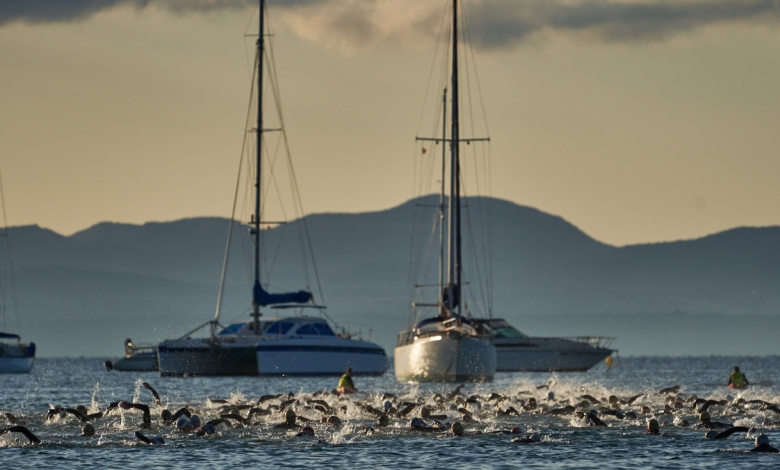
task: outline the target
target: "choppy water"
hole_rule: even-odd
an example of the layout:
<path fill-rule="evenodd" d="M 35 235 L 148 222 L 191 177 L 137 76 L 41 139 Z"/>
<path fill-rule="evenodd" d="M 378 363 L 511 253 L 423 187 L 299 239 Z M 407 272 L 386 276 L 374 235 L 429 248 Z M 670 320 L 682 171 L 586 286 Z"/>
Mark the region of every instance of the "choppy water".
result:
<path fill-rule="evenodd" d="M 270 428 L 284 419 L 280 413 L 261 419 L 260 425 L 239 429 L 223 429 L 208 438 L 181 434 L 159 422 L 160 408 L 152 408 L 153 427 L 145 434 L 165 437 L 165 446 L 150 447 L 133 438 L 141 423 L 140 411 L 115 412 L 94 422 L 98 434 L 91 438 L 79 437 L 81 425 L 73 416 L 46 422 L 49 405 L 86 406 L 92 411 L 104 410 L 110 401 L 127 400 L 153 405 L 152 395 L 140 385 L 143 380 L 152 384 L 162 396 L 163 406 L 175 410 L 186 404 L 206 421 L 218 416 L 220 410 L 207 399 L 229 399 L 232 403 L 255 402 L 261 395 L 293 392 L 300 401 L 295 407 L 299 414 L 318 420 L 321 415 L 303 403 L 313 392 L 335 388 L 336 378 L 161 378 L 155 373 L 105 372 L 99 359 L 38 360 L 31 375 L 0 375 L 0 410 L 18 415 L 43 442 L 39 445 L 30 445 L 17 433 L 0 437 L 0 454 L 4 468 L 59 468 L 75 466 L 128 469 L 202 465 L 206 468 L 252 467 L 313 468 L 495 468 L 780 468 L 780 455 L 721 451 L 750 449 L 753 443 L 741 432 L 724 441 L 704 440 L 704 430 L 664 425 L 662 435 L 646 435 L 645 415 L 632 422 L 606 416 L 607 428 L 591 428 L 571 416 L 559 416 L 525 411 L 519 416 L 495 418 L 497 407 L 521 409 L 518 400 L 534 396 L 542 406 L 561 407 L 569 403 L 569 398 L 589 394 L 601 399 L 613 394 L 623 399 L 641 393 L 647 394 L 622 410 L 639 411 L 644 404 L 655 410 L 664 410 L 664 397 L 656 393 L 662 388 L 681 384 L 680 395 L 719 399 L 740 397 L 780 403 L 780 357 L 714 357 L 706 358 L 627 358 L 607 374 L 602 365 L 587 373 L 499 374 L 493 383 L 465 386 L 462 396 L 480 395 L 482 408 L 474 413 L 479 421 L 466 427 L 468 431 L 506 430 L 517 426 L 544 436 L 538 444 L 513 444 L 511 434 L 471 434 L 459 439 L 443 433 L 419 433 L 408 430 L 409 419 L 391 420 L 390 426 L 367 435 L 366 430 L 376 418 L 353 405 L 355 399 L 381 409 L 381 395 L 386 392 L 398 395 L 398 401 L 425 402 L 432 406 L 434 394 L 453 391 L 453 385 L 409 385 L 397 383 L 392 372 L 380 377 L 356 377 L 356 383 L 363 393 L 341 400 L 334 396 L 324 397 L 330 404 L 348 407 L 339 414 L 344 423 L 339 429 L 317 422 L 312 425 L 325 444 Z M 780 416 L 771 411 L 715 406 L 709 409 L 714 420 L 755 426 L 770 437 L 772 445 L 780 445 Z M 730 391 L 723 386 L 733 365 L 739 365 L 755 386 L 743 391 Z M 675 416 L 697 422 L 697 413 L 688 404 L 682 411 L 657 418 L 672 423 Z M 551 381 L 558 404 L 547 401 L 547 390 L 535 388 Z M 486 399 L 493 391 L 511 398 L 496 405 Z M 444 407 L 450 422 L 462 414 Z M 420 415 L 417 408 L 409 417 Z"/>

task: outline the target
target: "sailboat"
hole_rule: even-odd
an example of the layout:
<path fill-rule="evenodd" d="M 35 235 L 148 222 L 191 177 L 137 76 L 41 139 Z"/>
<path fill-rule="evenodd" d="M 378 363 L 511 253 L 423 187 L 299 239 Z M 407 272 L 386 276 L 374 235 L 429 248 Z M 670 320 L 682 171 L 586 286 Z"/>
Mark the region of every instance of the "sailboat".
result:
<path fill-rule="evenodd" d="M 15 304 L 15 299 L 13 279 L 13 266 L 11 262 L 10 238 L 5 217 L 5 208 L 2 182 L 0 182 L 0 206 L 3 210 L 3 227 L 0 233 L 0 242 L 2 246 L 0 250 L 0 256 L 2 256 L 2 270 L 0 270 L 0 373 L 29 373 L 33 366 L 37 346 L 33 343 L 25 344 L 21 343 L 21 336 L 12 330 L 18 331 L 19 326 L 17 321 L 16 329 L 12 327 L 8 314 L 8 306 Z"/>
<path fill-rule="evenodd" d="M 301 375 L 341 375 L 350 366 L 355 374 L 384 374 L 388 367 L 386 353 L 379 345 L 360 339 L 335 323 L 325 312 L 325 306 L 316 304 L 311 290 L 281 293 L 270 293 L 270 283 L 261 279 L 263 258 L 261 254 L 263 246 L 264 227 L 276 222 L 264 221 L 261 211 L 264 135 L 269 132 L 281 132 L 286 143 L 283 124 L 279 129 L 265 129 L 263 112 L 263 63 L 269 59 L 272 64 L 273 55 L 266 55 L 265 0 L 260 0 L 259 15 L 259 32 L 256 47 L 255 72 L 256 126 L 247 133 L 255 136 L 253 198 L 254 206 L 248 230 L 252 240 L 252 275 L 250 321 L 235 322 L 223 327 L 219 322 L 234 222 L 231 220 L 215 318 L 179 338 L 160 342 L 157 347 L 160 375 L 165 376 Z M 293 315 L 264 318 L 261 311 L 266 308 L 293 311 Z M 207 338 L 192 338 L 194 332 L 207 327 L 211 330 Z M 278 110 L 279 104 L 275 86 L 275 70 L 268 70 Z M 319 310 L 320 316 L 303 315 L 305 309 Z M 305 228 L 305 219 L 298 222 Z"/>
<path fill-rule="evenodd" d="M 460 146 L 464 144 L 488 139 L 477 138 L 469 139 L 461 138 L 459 125 L 460 119 L 458 55 L 458 0 L 452 2 L 451 49 L 451 101 L 450 136 L 446 139 L 446 88 L 443 95 L 442 118 L 443 128 L 441 138 L 424 138 L 420 140 L 449 144 L 449 165 L 446 164 L 446 153 L 442 158 L 442 173 L 439 209 L 439 224 L 440 244 L 438 298 L 436 302 L 414 302 L 412 306 L 414 313 L 411 328 L 400 333 L 394 355 L 395 374 L 399 381 L 481 381 L 492 380 L 496 371 L 496 351 L 492 336 L 476 329 L 466 312 L 467 307 L 462 294 L 464 290 L 463 241 L 461 215 L 461 175 Z M 446 257 L 444 253 L 445 182 L 449 179 L 448 218 Z M 435 308 L 436 316 L 421 319 L 417 313 L 420 308 Z M 444 177 L 448 166 L 449 178 Z"/>

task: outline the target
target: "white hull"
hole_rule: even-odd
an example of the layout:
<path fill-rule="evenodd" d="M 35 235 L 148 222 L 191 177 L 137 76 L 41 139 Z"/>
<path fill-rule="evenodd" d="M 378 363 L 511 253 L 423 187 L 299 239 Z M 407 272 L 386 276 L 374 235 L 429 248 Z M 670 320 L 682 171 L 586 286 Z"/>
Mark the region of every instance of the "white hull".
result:
<path fill-rule="evenodd" d="M 0 374 L 11 373 L 29 373 L 33 366 L 34 361 L 34 357 L 14 358 L 4 357 L 0 357 Z"/>
<path fill-rule="evenodd" d="M 158 345 L 159 367 L 161 376 L 240 376 L 319 375 L 340 375 L 351 366 L 355 375 L 377 375 L 385 373 L 388 367 L 386 355 L 383 349 L 374 343 L 356 340 L 332 338 L 311 339 L 293 338 L 266 339 L 261 336 L 222 337 L 216 342 L 209 339 L 191 339 L 164 341 Z"/>
<path fill-rule="evenodd" d="M 155 351 L 152 353 L 141 353 L 133 355 L 132 356 L 123 358 L 113 363 L 113 369 L 120 371 L 131 371 L 135 372 L 156 371 L 158 370 L 158 361 L 157 352 Z"/>
<path fill-rule="evenodd" d="M 497 359 L 497 371 L 522 372 L 547 371 L 586 371 L 611 355 L 613 351 L 609 349 L 593 347 L 589 345 L 568 340 L 548 338 L 529 338 L 519 343 L 505 342 L 496 339 Z"/>
<path fill-rule="evenodd" d="M 440 335 L 420 337 L 408 344 L 395 347 L 394 361 L 396 378 L 400 381 L 426 381 L 435 382 L 480 381 L 492 380 L 495 374 L 497 360 L 496 349 L 489 338 L 478 336 L 465 336 L 455 335 L 451 337 L 445 334 Z"/>
<path fill-rule="evenodd" d="M 285 340 L 271 340 L 258 342 L 256 349 L 259 375 L 342 375 L 347 368 L 352 367 L 354 375 L 382 375 L 388 370 L 388 362 L 384 350 L 372 343 L 354 340 L 310 340 L 289 339 Z"/>

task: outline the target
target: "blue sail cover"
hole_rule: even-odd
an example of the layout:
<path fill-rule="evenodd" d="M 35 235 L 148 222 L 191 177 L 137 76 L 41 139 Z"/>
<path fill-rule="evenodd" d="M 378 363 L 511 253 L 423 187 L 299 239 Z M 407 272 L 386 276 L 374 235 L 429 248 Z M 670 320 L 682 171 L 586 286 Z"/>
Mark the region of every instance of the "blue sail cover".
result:
<path fill-rule="evenodd" d="M 19 340 L 21 336 L 14 334 L 0 332 L 0 339 L 15 339 Z"/>
<path fill-rule="evenodd" d="M 265 291 L 259 283 L 255 283 L 253 290 L 253 303 L 262 306 L 287 303 L 297 303 L 301 304 L 308 303 L 313 297 L 311 293 L 304 291 L 300 291 L 292 293 L 286 293 L 272 294 Z"/>

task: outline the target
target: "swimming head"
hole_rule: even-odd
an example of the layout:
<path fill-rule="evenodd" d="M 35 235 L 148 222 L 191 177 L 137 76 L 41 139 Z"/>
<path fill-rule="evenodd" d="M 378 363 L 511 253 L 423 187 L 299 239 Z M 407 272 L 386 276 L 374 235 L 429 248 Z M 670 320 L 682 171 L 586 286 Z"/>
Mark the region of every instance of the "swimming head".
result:
<path fill-rule="evenodd" d="M 705 438 L 708 439 L 713 439 L 718 433 L 718 431 L 714 430 L 710 430 L 705 434 Z"/>
<path fill-rule="evenodd" d="M 385 411 L 388 411 L 391 407 L 392 409 L 392 403 L 388 400 L 384 402 L 383 407 Z"/>
<path fill-rule="evenodd" d="M 549 391 L 547 395 L 547 399 L 549 400 L 553 400 L 555 399 L 555 395 L 553 391 Z"/>
<path fill-rule="evenodd" d="M 343 423 L 341 421 L 339 417 L 334 415 L 327 418 L 327 424 L 334 425 L 339 425 Z"/>
<path fill-rule="evenodd" d="M 647 432 L 652 434 L 656 434 L 660 432 L 660 426 L 657 420 L 656 419 L 652 419 L 648 422 L 647 427 Z"/>
<path fill-rule="evenodd" d="M 755 444 L 756 446 L 765 445 L 769 445 L 769 441 L 768 436 L 767 436 L 762 433 L 758 435 L 757 435 L 755 439 Z"/>
<path fill-rule="evenodd" d="M 511 433 L 514 434 L 521 434 L 522 432 L 522 430 L 518 427 L 514 427 L 511 429 Z"/>
<path fill-rule="evenodd" d="M 711 420 L 710 414 L 705 410 L 700 413 L 699 418 L 700 423 L 709 423 Z"/>
<path fill-rule="evenodd" d="M 608 401 L 610 404 L 614 404 L 619 402 L 619 401 L 618 397 L 614 395 L 610 395 L 608 398 Z"/>
<path fill-rule="evenodd" d="M 379 417 L 377 421 L 377 425 L 381 427 L 386 427 L 389 423 L 389 419 L 387 415 L 383 413 Z"/>
<path fill-rule="evenodd" d="M 82 415 L 86 416 L 88 413 L 88 412 L 87 408 L 83 405 L 79 405 L 75 407 L 76 411 Z"/>
<path fill-rule="evenodd" d="M 216 428 L 212 425 L 207 423 L 200 428 L 200 431 L 207 435 L 210 435 L 215 433 L 216 432 Z"/>
<path fill-rule="evenodd" d="M 182 431 L 186 429 L 190 424 L 190 422 L 188 418 L 184 416 L 181 416 L 177 421 L 176 426 L 178 430 Z"/>
<path fill-rule="evenodd" d="M 463 425 L 459 422 L 455 422 L 452 426 L 451 431 L 454 436 L 463 436 L 464 429 Z"/>
<path fill-rule="evenodd" d="M 413 418 L 410 423 L 410 427 L 413 428 L 420 428 L 425 427 L 425 424 L 422 419 L 418 418 Z"/>
<path fill-rule="evenodd" d="M 421 416 L 423 419 L 427 419 L 430 418 L 431 412 L 429 408 L 427 407 L 422 407 L 421 412 Z"/>
<path fill-rule="evenodd" d="M 289 424 L 294 424 L 296 419 L 296 415 L 294 411 L 292 409 L 288 409 L 285 415 L 285 421 Z"/>
<path fill-rule="evenodd" d="M 163 422 L 167 423 L 171 421 L 172 419 L 172 414 L 169 410 L 165 409 L 160 413 L 160 417 Z"/>
<path fill-rule="evenodd" d="M 96 431 L 93 425 L 89 423 L 87 423 L 83 426 L 82 431 L 82 435 L 85 436 L 91 436 L 95 435 Z"/>
<path fill-rule="evenodd" d="M 540 442 L 541 440 L 541 436 L 538 434 L 534 434 L 536 433 L 529 435 L 529 440 L 532 442 Z"/>
<path fill-rule="evenodd" d="M 473 416 L 470 415 L 470 414 L 466 414 L 462 416 L 462 422 L 466 423 L 469 422 L 473 422 L 474 420 Z"/>
<path fill-rule="evenodd" d="M 313 428 L 309 426 L 304 426 L 306 427 L 301 428 L 299 432 L 299 435 L 312 437 L 316 436 Z"/>
<path fill-rule="evenodd" d="M 201 424 L 201 421 L 198 415 L 192 415 L 189 420 L 189 424 L 194 428 L 200 428 Z"/>

